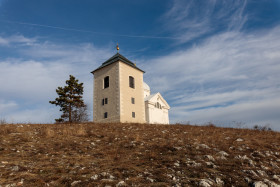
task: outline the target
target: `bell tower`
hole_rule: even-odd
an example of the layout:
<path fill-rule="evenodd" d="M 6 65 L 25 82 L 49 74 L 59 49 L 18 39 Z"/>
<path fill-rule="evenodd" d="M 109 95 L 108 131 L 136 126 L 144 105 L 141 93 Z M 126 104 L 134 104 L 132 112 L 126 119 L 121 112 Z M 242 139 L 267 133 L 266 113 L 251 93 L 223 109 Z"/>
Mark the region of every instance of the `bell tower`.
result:
<path fill-rule="evenodd" d="M 119 53 L 119 47 L 117 44 L 117 53 L 106 61 L 100 66 L 98 68 L 91 72 L 94 76 L 94 85 L 93 108 L 93 121 L 101 123 L 110 122 L 119 122 L 126 123 L 124 122 L 139 123 L 145 123 L 145 107 L 144 103 L 143 82 L 143 75 L 144 71 L 137 67 L 136 65 Z"/>

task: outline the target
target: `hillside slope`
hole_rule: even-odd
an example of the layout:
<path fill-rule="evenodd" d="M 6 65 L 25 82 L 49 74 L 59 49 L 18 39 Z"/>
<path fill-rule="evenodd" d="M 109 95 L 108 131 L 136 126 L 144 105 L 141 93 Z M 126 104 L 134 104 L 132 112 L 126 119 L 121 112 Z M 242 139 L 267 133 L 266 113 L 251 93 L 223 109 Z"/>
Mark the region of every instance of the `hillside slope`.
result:
<path fill-rule="evenodd" d="M 276 186 L 280 184 L 280 133 L 254 130 L 194 126 L 186 125 L 158 125 L 136 124 L 68 124 L 54 125 L 50 124 L 32 125 L 0 125 L 0 186 L 74 186 L 210 186 L 242 186 L 261 185 Z"/>

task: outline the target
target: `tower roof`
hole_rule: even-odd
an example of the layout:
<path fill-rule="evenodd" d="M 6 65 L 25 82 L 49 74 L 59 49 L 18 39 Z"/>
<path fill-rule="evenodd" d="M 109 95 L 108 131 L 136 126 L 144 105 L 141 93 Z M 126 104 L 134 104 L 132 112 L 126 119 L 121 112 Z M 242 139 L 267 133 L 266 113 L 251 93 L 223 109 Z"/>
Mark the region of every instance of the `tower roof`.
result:
<path fill-rule="evenodd" d="M 137 64 L 135 64 L 129 60 L 119 53 L 116 53 L 116 54 L 103 63 L 102 64 L 102 65 L 98 67 L 98 68 L 91 72 L 91 73 L 95 74 L 93 73 L 100 69 L 116 62 L 120 61 L 140 71 L 144 73 L 146 73 L 135 65 Z"/>

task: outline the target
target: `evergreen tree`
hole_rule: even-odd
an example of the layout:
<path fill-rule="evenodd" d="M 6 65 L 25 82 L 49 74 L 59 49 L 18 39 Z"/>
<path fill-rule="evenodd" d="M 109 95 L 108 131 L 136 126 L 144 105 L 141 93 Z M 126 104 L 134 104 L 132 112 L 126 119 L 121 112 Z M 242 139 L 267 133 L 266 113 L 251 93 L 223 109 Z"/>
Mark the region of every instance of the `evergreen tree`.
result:
<path fill-rule="evenodd" d="M 71 74 L 69 80 L 66 80 L 66 86 L 62 87 L 58 87 L 56 90 L 58 97 L 54 100 L 56 101 L 49 101 L 49 103 L 54 104 L 57 106 L 60 106 L 60 111 L 64 112 L 63 113 L 59 119 L 55 119 L 57 123 L 58 122 L 70 122 L 68 123 L 84 121 L 88 120 L 87 109 L 86 105 L 85 105 L 82 97 L 83 93 L 83 83 L 78 83 L 78 80 L 73 76 Z"/>

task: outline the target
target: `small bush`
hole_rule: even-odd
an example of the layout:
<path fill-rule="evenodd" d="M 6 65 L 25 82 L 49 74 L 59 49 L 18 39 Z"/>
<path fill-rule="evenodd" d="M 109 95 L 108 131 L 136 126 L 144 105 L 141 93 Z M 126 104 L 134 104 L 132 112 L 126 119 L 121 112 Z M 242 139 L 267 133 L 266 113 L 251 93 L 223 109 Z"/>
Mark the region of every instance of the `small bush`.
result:
<path fill-rule="evenodd" d="M 264 126 L 256 125 L 253 127 L 255 130 L 266 131 L 272 131 L 272 130 L 269 126 L 269 124 L 268 124 Z"/>
<path fill-rule="evenodd" d="M 213 123 L 209 122 L 209 123 L 205 125 L 208 127 L 216 127 Z"/>

